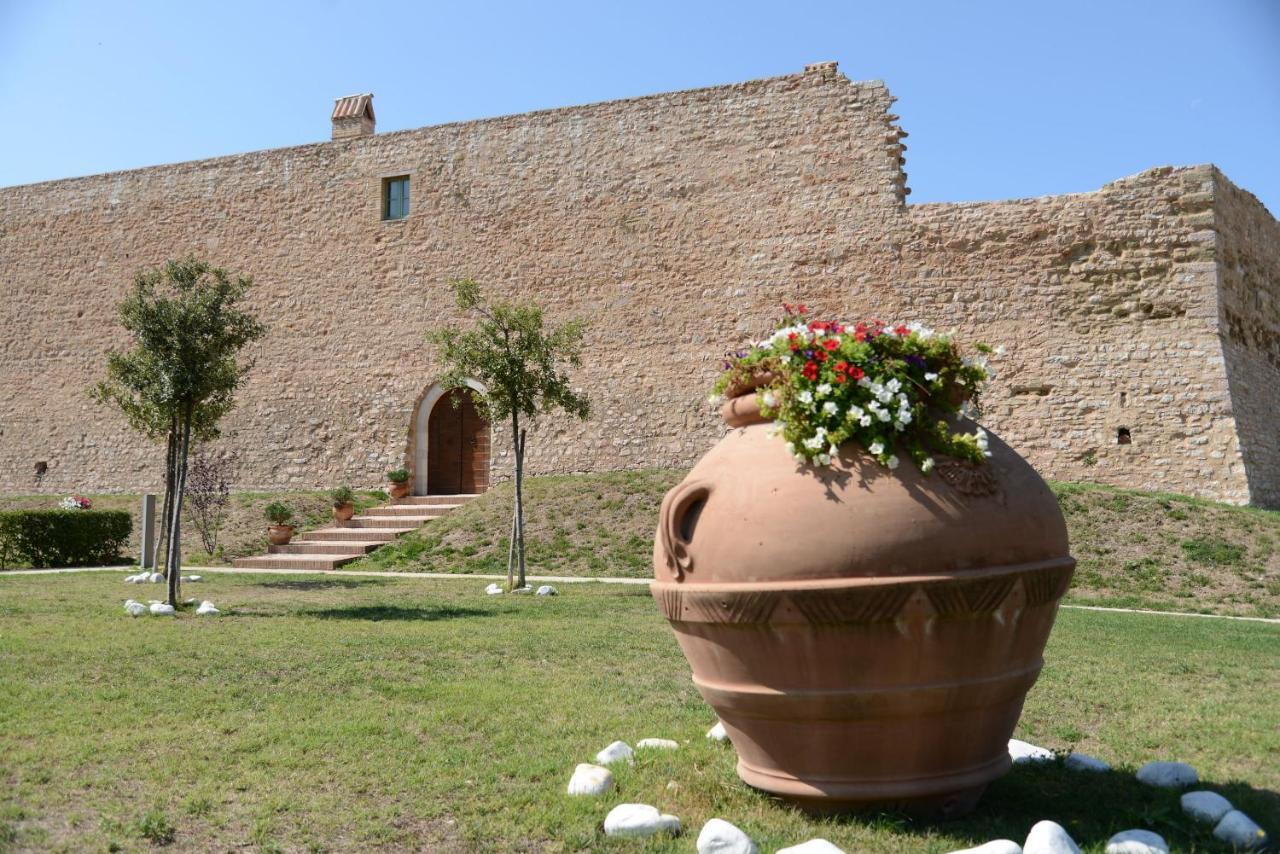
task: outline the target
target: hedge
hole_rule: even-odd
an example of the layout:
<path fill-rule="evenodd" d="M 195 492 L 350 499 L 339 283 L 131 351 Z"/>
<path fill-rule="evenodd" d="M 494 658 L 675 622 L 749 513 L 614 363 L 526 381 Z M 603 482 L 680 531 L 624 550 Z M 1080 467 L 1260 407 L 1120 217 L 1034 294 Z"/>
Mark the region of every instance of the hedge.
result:
<path fill-rule="evenodd" d="M 91 566 L 122 562 L 121 552 L 132 530 L 132 520 L 128 511 L 104 510 L 29 509 L 0 511 L 0 570 L 12 563 L 38 567 Z"/>

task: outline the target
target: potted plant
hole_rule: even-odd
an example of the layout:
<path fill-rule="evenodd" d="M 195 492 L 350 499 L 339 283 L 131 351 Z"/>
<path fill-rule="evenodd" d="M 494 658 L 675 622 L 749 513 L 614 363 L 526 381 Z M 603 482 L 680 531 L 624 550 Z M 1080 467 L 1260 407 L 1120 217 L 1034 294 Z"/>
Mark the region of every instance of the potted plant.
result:
<path fill-rule="evenodd" d="M 289 506 L 279 501 L 273 501 L 267 505 L 264 511 L 267 520 L 271 523 L 268 527 L 268 536 L 270 544 L 279 546 L 288 544 L 294 533 L 294 528 L 292 524 L 293 514 Z"/>
<path fill-rule="evenodd" d="M 333 506 L 333 514 L 335 521 L 341 523 L 350 520 L 354 514 L 354 491 L 348 486 L 344 485 L 334 489 L 330 493 Z"/>
<path fill-rule="evenodd" d="M 388 472 L 387 477 L 390 484 L 389 495 L 394 500 L 398 500 L 407 496 L 410 490 L 409 482 L 410 474 L 408 470 L 402 467 Z"/>
<path fill-rule="evenodd" d="M 973 808 L 988 783 L 1011 767 L 1007 743 L 1042 664 L 1041 654 L 1074 568 L 1061 511 L 1046 484 L 1018 454 L 965 416 L 976 410 L 990 347 L 965 358 L 954 341 L 919 324 L 811 322 L 802 307 L 786 307 L 786 318 L 773 336 L 730 358 L 716 388 L 730 430 L 663 499 L 655 546 L 653 595 L 673 628 L 703 697 L 716 709 L 739 754 L 738 773 L 749 784 L 816 809 L 886 807 L 937 816 L 959 815 Z"/>

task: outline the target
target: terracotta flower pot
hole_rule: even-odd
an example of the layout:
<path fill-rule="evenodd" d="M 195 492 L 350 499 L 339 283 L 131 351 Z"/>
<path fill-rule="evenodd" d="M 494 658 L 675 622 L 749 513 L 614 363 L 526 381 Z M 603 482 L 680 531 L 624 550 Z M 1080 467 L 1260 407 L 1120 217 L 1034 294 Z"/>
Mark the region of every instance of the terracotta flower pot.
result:
<path fill-rule="evenodd" d="M 390 482 L 388 493 L 393 500 L 398 500 L 404 498 L 409 494 L 410 488 L 408 481 L 402 482 Z"/>
<path fill-rule="evenodd" d="M 351 519 L 355 512 L 353 503 L 348 502 L 340 505 L 334 505 L 333 510 L 333 515 L 336 522 L 345 522 Z"/>
<path fill-rule="evenodd" d="M 656 541 L 654 597 L 675 631 L 700 693 L 717 711 L 737 751 L 739 776 L 747 783 L 814 809 L 891 808 L 933 816 L 955 816 L 971 810 L 989 782 L 1011 767 L 1006 745 L 1042 665 L 1042 652 L 1074 567 L 1063 518 L 1053 493 L 1027 463 L 994 435 L 988 440 L 992 456 L 984 467 L 940 459 L 933 473 L 925 476 L 908 460 L 892 473 L 850 443 L 829 469 L 801 466 L 769 432 L 753 393 L 727 402 L 721 413 L 733 428 L 664 499 Z"/>
<path fill-rule="evenodd" d="M 270 544 L 279 546 L 288 544 L 294 533 L 294 527 L 290 525 L 268 525 L 268 536 Z"/>

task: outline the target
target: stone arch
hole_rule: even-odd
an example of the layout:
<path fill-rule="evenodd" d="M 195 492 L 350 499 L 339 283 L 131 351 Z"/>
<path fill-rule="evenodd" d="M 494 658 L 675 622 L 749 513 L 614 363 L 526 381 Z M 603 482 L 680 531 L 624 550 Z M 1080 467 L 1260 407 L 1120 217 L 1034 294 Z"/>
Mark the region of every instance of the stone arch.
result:
<path fill-rule="evenodd" d="M 427 387 L 419 396 L 413 407 L 409 424 L 405 468 L 409 470 L 413 495 L 426 495 L 429 491 L 427 464 L 430 447 L 430 420 L 432 412 L 446 397 L 448 391 L 438 382 Z M 487 396 L 487 388 L 480 382 L 471 378 L 464 378 L 463 386 Z M 486 423 L 490 437 L 492 427 Z"/>

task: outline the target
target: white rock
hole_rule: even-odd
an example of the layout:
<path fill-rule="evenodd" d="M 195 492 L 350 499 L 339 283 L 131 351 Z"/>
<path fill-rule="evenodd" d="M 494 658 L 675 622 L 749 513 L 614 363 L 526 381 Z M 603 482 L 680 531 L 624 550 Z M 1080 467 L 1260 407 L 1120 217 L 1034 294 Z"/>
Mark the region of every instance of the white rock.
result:
<path fill-rule="evenodd" d="M 979 846 L 952 852 L 949 854 L 1022 854 L 1023 848 L 1014 841 L 1004 839 L 998 839 Z"/>
<path fill-rule="evenodd" d="M 148 600 L 148 605 L 150 605 L 163 604 L 161 600 Z"/>
<path fill-rule="evenodd" d="M 526 586 L 513 589 L 512 592 L 514 594 L 531 594 L 534 592 L 534 588 L 528 585 L 524 585 Z"/>
<path fill-rule="evenodd" d="M 1199 780 L 1197 773 L 1190 765 L 1178 762 L 1152 761 L 1141 767 L 1136 774 L 1136 778 L 1141 782 L 1148 785 L 1164 788 L 1179 788 L 1197 784 Z"/>
<path fill-rule="evenodd" d="M 602 765 L 607 765 L 624 760 L 630 763 L 634 762 L 634 751 L 628 744 L 622 741 L 615 741 L 599 752 L 595 758 L 596 762 Z"/>
<path fill-rule="evenodd" d="M 728 736 L 726 731 L 722 722 L 718 721 L 707 733 L 706 738 L 720 742 L 728 741 Z"/>
<path fill-rule="evenodd" d="M 154 572 L 149 575 L 148 579 L 150 583 L 159 583 L 165 581 L 163 574 L 158 572 Z"/>
<path fill-rule="evenodd" d="M 1070 770 L 1100 773 L 1110 771 L 1111 767 L 1108 763 L 1095 757 L 1085 754 L 1072 752 L 1065 758 L 1064 766 Z"/>
<path fill-rule="evenodd" d="M 1182 794 L 1180 803 L 1185 814 L 1200 822 L 1214 824 L 1234 808 L 1230 801 L 1218 793 L 1203 790 Z"/>
<path fill-rule="evenodd" d="M 1016 739 L 1011 739 L 1008 744 L 1008 751 L 1015 765 L 1030 762 L 1049 761 L 1054 758 L 1053 751 Z"/>
<path fill-rule="evenodd" d="M 556 588 L 550 585 L 542 585 L 536 589 L 536 595 L 541 596 L 554 596 L 558 595 Z"/>
<path fill-rule="evenodd" d="M 604 825 L 605 833 L 610 836 L 633 837 L 646 837 L 664 831 L 678 835 L 680 828 L 679 820 L 675 816 L 660 814 L 656 808 L 642 804 L 620 804 L 612 809 L 605 818 Z"/>
<path fill-rule="evenodd" d="M 1120 832 L 1114 835 L 1108 840 L 1105 850 L 1105 854 L 1168 854 L 1169 850 L 1168 846 L 1164 839 L 1156 833 L 1141 829 L 1133 829 Z"/>
<path fill-rule="evenodd" d="M 174 607 L 165 603 L 156 603 L 149 606 L 150 613 L 153 615 L 167 615 L 171 616 L 175 614 L 175 610 Z"/>
<path fill-rule="evenodd" d="M 202 602 L 196 610 L 196 615 L 217 615 L 221 613 L 220 610 L 215 607 L 212 602 L 206 600 Z"/>
<path fill-rule="evenodd" d="M 502 595 L 504 591 L 501 586 L 496 583 L 490 583 L 485 589 L 485 593 L 488 595 Z"/>
<path fill-rule="evenodd" d="M 143 582 L 148 579 L 148 574 L 144 573 L 140 574 L 130 575 L 124 578 L 124 583 L 134 584 Z"/>
<path fill-rule="evenodd" d="M 719 818 L 712 818 L 705 823 L 696 841 L 697 854 L 758 854 L 758 848 L 746 833 L 732 824 Z"/>
<path fill-rule="evenodd" d="M 132 617 L 138 617 L 148 613 L 148 606 L 142 604 L 131 599 L 125 603 L 124 607 L 127 613 Z"/>
<path fill-rule="evenodd" d="M 1079 848 L 1062 826 L 1053 821 L 1043 820 L 1033 826 L 1023 845 L 1023 854 L 1080 854 Z"/>
<path fill-rule="evenodd" d="M 846 854 L 843 850 L 823 838 L 816 838 L 794 846 L 778 849 L 777 854 Z"/>
<path fill-rule="evenodd" d="M 678 742 L 669 739 L 657 738 L 645 738 L 637 742 L 636 749 L 678 750 L 679 746 Z"/>
<path fill-rule="evenodd" d="M 184 582 L 190 582 L 197 583 L 202 581 L 202 576 L 198 575 L 191 575 L 189 576 L 182 576 L 181 579 Z"/>
<path fill-rule="evenodd" d="M 592 796 L 604 794 L 613 787 L 613 775 L 608 769 L 597 765 L 583 763 L 577 765 L 567 787 L 567 794 L 572 795 L 581 795 Z"/>
<path fill-rule="evenodd" d="M 1263 847 L 1267 841 L 1267 835 L 1260 827 L 1245 814 L 1238 810 L 1232 810 L 1225 815 L 1214 829 L 1213 835 L 1217 838 L 1240 849 L 1249 850 Z"/>

